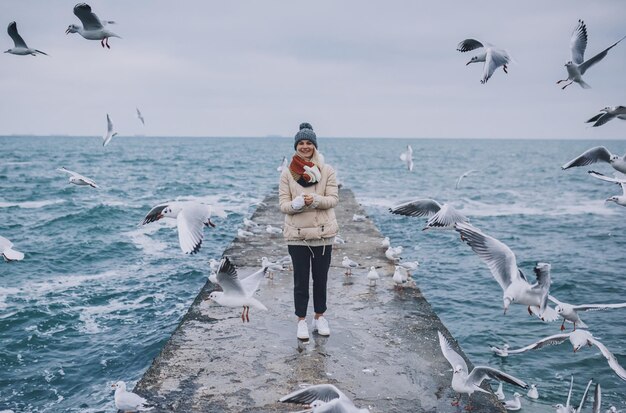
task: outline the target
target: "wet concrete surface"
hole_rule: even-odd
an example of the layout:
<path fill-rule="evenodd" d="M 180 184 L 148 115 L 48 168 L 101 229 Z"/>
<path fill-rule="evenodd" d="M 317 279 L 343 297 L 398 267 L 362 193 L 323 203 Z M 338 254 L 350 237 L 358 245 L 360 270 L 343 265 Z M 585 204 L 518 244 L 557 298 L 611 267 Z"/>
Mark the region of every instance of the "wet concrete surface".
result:
<path fill-rule="evenodd" d="M 380 244 L 383 236 L 371 221 L 352 222 L 353 213 L 364 214 L 350 190 L 340 189 L 340 202 L 336 210 L 341 236 L 347 243 L 334 245 L 328 284 L 328 310 L 326 314 L 331 330 L 330 338 L 312 333 L 308 343 L 296 339 L 296 319 L 293 308 L 293 281 L 290 269 L 274 273 L 273 279 L 265 278 L 256 296 L 269 310 L 250 309 L 250 323 L 242 323 L 241 309 L 221 307 L 204 300 L 217 287 L 208 281 L 173 334 L 134 390 L 158 406 L 152 412 L 286 412 L 299 410 L 304 407 L 277 403 L 278 399 L 305 384 L 331 383 L 337 386 L 360 407 L 367 407 L 373 412 L 462 412 L 467 402 L 464 395 L 458 408 L 451 405 L 456 395 L 451 388 L 451 367 L 440 351 L 436 330 L 442 331 L 461 354 L 467 359 L 429 304 L 415 285 L 396 290 L 392 281 L 393 267 Z M 254 237 L 245 240 L 235 239 L 224 253 L 237 267 L 240 278 L 257 270 L 264 255 L 273 261 L 288 254 L 282 235 L 271 235 L 264 231 L 267 224 L 282 228 L 283 216 L 278 209 L 278 196 L 270 195 L 264 201 L 266 205 L 258 207 L 252 219 L 262 226 Z M 471 403 L 474 412 L 506 412 L 494 395 L 473 393 Z M 345 276 L 341 263 L 344 254 L 360 264 L 351 277 Z M 366 276 L 370 266 L 377 267 L 381 277 L 376 286 L 369 286 Z M 418 285 L 421 274 L 419 268 L 414 276 Z M 308 323 L 313 315 L 310 301 Z"/>

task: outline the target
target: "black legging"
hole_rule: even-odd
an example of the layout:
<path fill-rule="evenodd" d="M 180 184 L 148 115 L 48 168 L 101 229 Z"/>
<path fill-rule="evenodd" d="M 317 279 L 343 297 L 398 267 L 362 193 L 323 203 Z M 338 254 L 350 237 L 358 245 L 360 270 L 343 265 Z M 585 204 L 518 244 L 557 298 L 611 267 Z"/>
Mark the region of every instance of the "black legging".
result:
<path fill-rule="evenodd" d="M 323 314 L 327 309 L 326 304 L 327 290 L 327 278 L 331 260 L 332 245 L 312 247 L 297 245 L 288 245 L 288 250 L 291 257 L 294 271 L 294 303 L 296 316 L 303 318 L 306 316 L 309 298 L 309 273 L 312 272 L 313 284 L 313 301 L 315 314 Z"/>

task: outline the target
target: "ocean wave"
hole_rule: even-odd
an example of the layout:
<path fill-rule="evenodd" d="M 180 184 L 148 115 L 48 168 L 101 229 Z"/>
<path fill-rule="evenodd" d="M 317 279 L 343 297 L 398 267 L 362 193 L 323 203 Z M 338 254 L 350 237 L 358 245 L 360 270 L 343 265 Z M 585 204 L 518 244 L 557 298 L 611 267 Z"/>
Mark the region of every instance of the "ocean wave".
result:
<path fill-rule="evenodd" d="M 65 200 L 59 199 L 54 200 L 36 201 L 12 202 L 6 202 L 0 201 L 0 208 L 6 208 L 17 207 L 27 209 L 36 209 L 65 202 Z"/>

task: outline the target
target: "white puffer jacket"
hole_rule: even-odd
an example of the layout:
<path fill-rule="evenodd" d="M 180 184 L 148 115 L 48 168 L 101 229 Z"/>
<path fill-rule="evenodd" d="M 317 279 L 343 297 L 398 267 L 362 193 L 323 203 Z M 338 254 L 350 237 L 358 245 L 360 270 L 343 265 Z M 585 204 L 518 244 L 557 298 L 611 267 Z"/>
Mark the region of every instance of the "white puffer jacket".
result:
<path fill-rule="evenodd" d="M 337 235 L 338 229 L 334 208 L 338 203 L 338 189 L 334 170 L 331 166 L 324 163 L 322 159 L 318 158 L 316 163 L 321 172 L 321 181 L 309 187 L 303 187 L 295 181 L 288 168 L 284 168 L 281 175 L 279 187 L 279 201 L 280 209 L 285 215 L 283 234 L 288 244 L 301 244 L 305 242 L 310 245 L 323 245 L 332 243 L 332 238 Z M 292 200 L 302 194 L 312 194 L 314 199 L 313 203 L 299 210 L 294 210 L 291 205 Z"/>

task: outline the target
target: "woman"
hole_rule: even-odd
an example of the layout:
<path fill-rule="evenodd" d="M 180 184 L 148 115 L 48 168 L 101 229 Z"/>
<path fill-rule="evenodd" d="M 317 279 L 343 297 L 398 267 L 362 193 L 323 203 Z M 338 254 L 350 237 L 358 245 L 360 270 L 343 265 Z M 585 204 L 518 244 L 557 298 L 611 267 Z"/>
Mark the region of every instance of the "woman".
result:
<path fill-rule="evenodd" d="M 309 340 L 308 326 L 305 320 L 309 298 L 309 273 L 312 273 L 313 287 L 314 318 L 312 324 L 312 329 L 325 336 L 331 335 L 328 323 L 324 316 L 326 309 L 326 296 L 327 276 L 331 260 L 332 246 L 338 230 L 334 209 L 338 202 L 338 190 L 334 169 L 329 165 L 325 164 L 322 156 L 317 150 L 317 138 L 310 123 L 301 123 L 299 132 L 295 136 L 294 148 L 296 152 L 289 166 L 282 171 L 279 188 L 279 202 L 281 211 L 286 214 L 283 232 L 293 264 L 294 274 L 294 297 L 295 313 L 298 318 L 297 337 L 302 340 Z"/>

